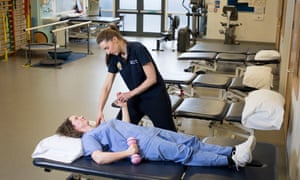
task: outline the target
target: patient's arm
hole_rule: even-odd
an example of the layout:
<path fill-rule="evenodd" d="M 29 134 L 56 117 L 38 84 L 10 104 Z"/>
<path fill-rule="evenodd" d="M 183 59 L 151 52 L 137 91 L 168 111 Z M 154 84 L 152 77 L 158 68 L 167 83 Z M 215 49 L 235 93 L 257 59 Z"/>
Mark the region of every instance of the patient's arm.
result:
<path fill-rule="evenodd" d="M 122 121 L 124 121 L 130 123 L 130 118 L 128 109 L 127 105 L 125 106 L 123 106 L 122 109 Z"/>
<path fill-rule="evenodd" d="M 138 148 L 136 144 L 133 144 L 129 146 L 127 150 L 118 152 L 103 152 L 98 150 L 93 152 L 91 155 L 92 159 L 98 164 L 107 164 L 123 159 L 128 157 L 134 154 L 138 153 Z"/>
<path fill-rule="evenodd" d="M 117 100 L 113 103 L 116 105 L 120 107 L 121 107 L 122 111 L 122 121 L 129 122 L 130 124 L 130 118 L 128 110 L 127 102 L 122 102 L 118 100 Z"/>

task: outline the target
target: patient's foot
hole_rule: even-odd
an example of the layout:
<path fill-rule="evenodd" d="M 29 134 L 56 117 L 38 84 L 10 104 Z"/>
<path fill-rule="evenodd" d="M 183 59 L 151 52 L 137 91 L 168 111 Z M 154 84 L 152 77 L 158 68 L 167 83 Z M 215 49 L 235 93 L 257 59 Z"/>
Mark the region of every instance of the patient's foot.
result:
<path fill-rule="evenodd" d="M 255 136 L 252 135 L 248 137 L 247 141 L 244 142 L 236 146 L 237 149 L 238 147 L 242 149 L 249 148 L 250 148 L 251 152 L 255 149 L 256 144 L 256 140 Z"/>
<path fill-rule="evenodd" d="M 232 160 L 233 160 L 235 164 L 237 169 L 239 168 L 237 167 L 245 167 L 248 162 L 249 164 L 252 160 L 252 151 L 254 150 L 256 143 L 256 138 L 253 136 L 249 136 L 248 140 L 243 143 L 236 146 L 232 156 Z"/>

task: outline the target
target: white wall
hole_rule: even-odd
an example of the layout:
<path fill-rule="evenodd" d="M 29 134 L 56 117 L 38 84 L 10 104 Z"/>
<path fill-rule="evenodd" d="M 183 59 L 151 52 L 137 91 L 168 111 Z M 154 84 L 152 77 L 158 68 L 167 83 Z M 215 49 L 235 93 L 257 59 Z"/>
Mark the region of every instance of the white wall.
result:
<path fill-rule="evenodd" d="M 276 39 L 276 28 L 278 8 L 278 0 L 266 0 L 266 4 L 265 13 L 263 20 L 255 20 L 255 16 L 253 12 L 244 12 L 238 11 L 238 23 L 242 23 L 242 25 L 236 28 L 236 35 L 238 41 L 248 41 L 263 42 L 267 42 L 274 43 Z M 221 16 L 222 12 L 222 7 L 227 4 L 227 0 L 221 0 L 220 8 L 218 8 L 217 12 L 212 11 L 212 9 L 208 9 L 208 15 L 207 34 L 206 39 L 224 39 L 224 35 L 219 33 L 219 30 L 223 28 L 220 23 L 222 21 L 226 22 L 225 18 Z M 210 2 L 209 0 L 205 2 Z"/>

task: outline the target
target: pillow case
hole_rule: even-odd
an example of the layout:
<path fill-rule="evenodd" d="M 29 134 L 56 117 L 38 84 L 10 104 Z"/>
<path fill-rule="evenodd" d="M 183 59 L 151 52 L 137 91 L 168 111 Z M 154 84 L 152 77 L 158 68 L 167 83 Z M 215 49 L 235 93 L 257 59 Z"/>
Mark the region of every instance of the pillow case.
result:
<path fill-rule="evenodd" d="M 245 99 L 245 104 L 242 115 L 242 123 L 245 127 L 254 129 L 263 130 L 279 130 L 282 124 L 284 113 L 284 100 L 283 96 L 279 93 L 271 90 L 262 89 L 260 90 L 256 90 L 250 93 Z"/>
<path fill-rule="evenodd" d="M 51 136 L 50 136 L 43 139 L 39 142 L 34 151 L 32 154 L 32 158 L 43 158 L 61 162 L 66 163 L 70 163 L 72 162 L 83 155 L 83 150 L 81 140 L 81 138 L 75 138 L 63 136 L 56 134 Z"/>
<path fill-rule="evenodd" d="M 260 60 L 264 61 L 269 60 L 280 59 L 280 53 L 278 51 L 274 50 L 261 50 L 257 52 L 254 58 L 254 59 L 258 61 Z"/>
<path fill-rule="evenodd" d="M 250 87 L 252 87 L 258 89 L 269 89 L 272 87 L 273 83 L 273 79 L 272 68 L 267 66 L 248 66 L 244 74 L 243 81 L 243 85 Z"/>

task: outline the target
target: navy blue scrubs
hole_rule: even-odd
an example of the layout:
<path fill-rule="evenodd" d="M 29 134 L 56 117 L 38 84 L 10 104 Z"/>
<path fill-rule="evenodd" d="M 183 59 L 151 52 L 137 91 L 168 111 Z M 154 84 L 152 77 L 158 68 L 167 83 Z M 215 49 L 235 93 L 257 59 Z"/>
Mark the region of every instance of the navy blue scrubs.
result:
<path fill-rule="evenodd" d="M 157 127 L 169 130 L 176 131 L 176 130 L 172 116 L 172 112 L 170 99 L 166 89 L 165 84 L 150 53 L 141 43 L 137 42 L 127 42 L 127 60 L 123 60 L 121 56 L 110 55 L 109 58 L 108 71 L 111 73 L 120 73 L 128 88 L 130 90 L 134 89 L 140 85 L 147 78 L 144 72 L 142 66 L 150 62 L 154 64 L 155 69 L 157 78 L 157 83 L 152 86 L 144 92 L 133 97 L 128 100 L 128 109 L 130 116 L 131 122 L 137 125 L 144 115 L 147 115 L 152 121 L 155 127 Z M 118 113 L 118 119 L 121 119 L 121 112 Z"/>

